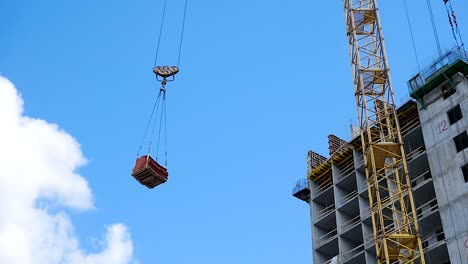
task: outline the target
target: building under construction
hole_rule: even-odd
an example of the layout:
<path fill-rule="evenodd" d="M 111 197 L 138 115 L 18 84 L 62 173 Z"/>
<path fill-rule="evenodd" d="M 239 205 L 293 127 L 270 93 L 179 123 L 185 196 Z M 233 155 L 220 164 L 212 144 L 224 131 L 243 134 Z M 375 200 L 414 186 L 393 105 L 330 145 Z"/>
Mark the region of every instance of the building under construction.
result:
<path fill-rule="evenodd" d="M 456 264 L 468 263 L 468 80 L 468 54 L 463 49 L 457 48 L 449 51 L 408 81 L 410 95 L 413 99 L 396 108 L 406 156 L 414 203 L 419 224 L 417 234 L 421 237 L 425 262 L 443 264 L 449 263 Z M 307 178 L 298 182 L 293 190 L 293 196 L 308 203 L 310 207 L 313 255 L 313 264 L 332 263 L 354 264 L 377 263 L 376 250 L 368 191 L 368 181 L 366 177 L 361 138 L 359 131 L 352 131 L 351 140 L 343 140 L 331 134 L 328 139 L 330 156 L 326 157 L 309 150 L 307 162 L 308 168 Z M 382 187 L 382 192 L 391 192 L 391 186 Z M 378 113 L 380 105 L 376 102 L 374 106 Z M 385 181 L 378 184 L 385 186 Z M 402 262 L 395 259 L 394 263 Z"/>

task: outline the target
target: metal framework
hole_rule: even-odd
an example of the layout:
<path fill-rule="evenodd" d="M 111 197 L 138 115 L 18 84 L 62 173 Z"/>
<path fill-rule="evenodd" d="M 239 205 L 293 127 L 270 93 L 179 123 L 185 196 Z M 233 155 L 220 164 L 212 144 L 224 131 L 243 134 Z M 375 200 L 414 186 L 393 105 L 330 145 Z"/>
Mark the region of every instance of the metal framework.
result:
<path fill-rule="evenodd" d="M 374 238 L 378 263 L 425 263 L 415 207 L 400 129 L 396 111 L 394 96 L 391 84 L 389 70 L 376 0 L 344 0 L 345 14 L 354 82 L 355 95 L 360 126 L 360 134 L 366 171 L 366 176 Z"/>

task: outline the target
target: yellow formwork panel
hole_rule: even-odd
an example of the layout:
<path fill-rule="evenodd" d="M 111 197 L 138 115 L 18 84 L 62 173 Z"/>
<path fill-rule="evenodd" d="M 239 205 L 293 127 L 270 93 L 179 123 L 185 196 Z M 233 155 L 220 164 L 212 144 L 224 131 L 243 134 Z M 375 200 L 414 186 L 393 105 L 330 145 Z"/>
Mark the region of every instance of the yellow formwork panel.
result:
<path fill-rule="evenodd" d="M 325 175 L 331 171 L 331 165 L 330 161 L 327 160 L 327 161 L 321 164 L 314 169 L 308 173 L 307 177 L 313 181 L 316 182 L 322 178 Z"/>
<path fill-rule="evenodd" d="M 334 154 L 331 158 L 331 162 L 335 164 L 339 164 L 351 157 L 352 153 L 352 148 L 350 147 L 345 150 L 339 153 Z"/>
<path fill-rule="evenodd" d="M 316 182 L 323 178 L 326 174 L 331 172 L 331 165 L 332 163 L 337 164 L 339 164 L 353 156 L 352 155 L 352 147 L 350 147 L 345 150 L 341 152 L 335 154 L 329 159 L 312 170 L 308 173 L 307 178 L 311 179 L 312 181 Z"/>

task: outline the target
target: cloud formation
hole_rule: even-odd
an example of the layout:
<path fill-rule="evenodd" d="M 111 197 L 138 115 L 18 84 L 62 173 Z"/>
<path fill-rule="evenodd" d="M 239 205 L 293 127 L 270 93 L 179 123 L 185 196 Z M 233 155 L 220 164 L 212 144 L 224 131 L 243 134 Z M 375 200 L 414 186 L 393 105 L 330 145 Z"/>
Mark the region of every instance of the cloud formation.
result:
<path fill-rule="evenodd" d="M 0 263 L 45 264 L 65 263 L 70 264 L 102 264 L 107 263 L 120 264 L 129 263 L 132 259 L 133 245 L 128 229 L 124 224 L 115 224 L 107 226 L 106 234 L 100 243 L 105 246 L 99 252 L 90 254 L 80 247 L 71 221 L 64 209 L 90 210 L 93 206 L 92 193 L 86 180 L 76 172 L 77 168 L 84 165 L 86 161 L 76 140 L 56 125 L 42 120 L 28 117 L 23 115 L 23 101 L 12 83 L 0 75 L 0 219 Z"/>

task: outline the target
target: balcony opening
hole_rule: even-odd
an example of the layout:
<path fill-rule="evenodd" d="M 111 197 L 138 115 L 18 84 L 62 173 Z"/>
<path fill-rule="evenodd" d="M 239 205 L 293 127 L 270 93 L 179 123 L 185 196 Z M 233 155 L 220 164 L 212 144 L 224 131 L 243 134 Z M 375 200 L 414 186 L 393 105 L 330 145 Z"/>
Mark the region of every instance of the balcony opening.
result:
<path fill-rule="evenodd" d="M 436 233 L 437 241 L 441 241 L 445 239 L 445 234 L 444 236 L 443 230 L 440 230 L 436 231 Z"/>
<path fill-rule="evenodd" d="M 429 171 L 428 174 L 427 172 L 424 176 L 424 179 L 427 180 L 433 177 L 432 176 Z"/>
<path fill-rule="evenodd" d="M 417 209 L 417 215 L 420 217 L 422 214 L 422 209 Z"/>
<path fill-rule="evenodd" d="M 427 248 L 428 246 L 428 241 L 423 241 L 422 245 L 424 247 L 422 248 Z"/>

